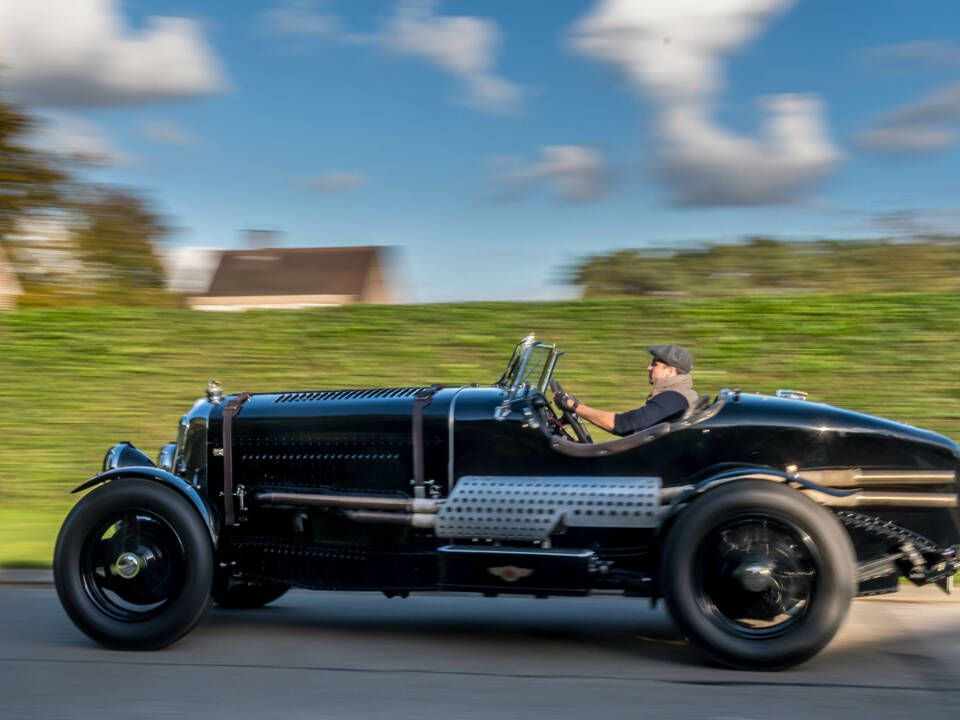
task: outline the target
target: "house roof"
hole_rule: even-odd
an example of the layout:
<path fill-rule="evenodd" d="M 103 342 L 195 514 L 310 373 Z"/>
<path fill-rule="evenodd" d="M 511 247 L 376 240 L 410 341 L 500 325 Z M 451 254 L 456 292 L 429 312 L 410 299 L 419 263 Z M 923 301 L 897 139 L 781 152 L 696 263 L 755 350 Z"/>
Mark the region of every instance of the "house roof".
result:
<path fill-rule="evenodd" d="M 279 248 L 246 251 L 240 250 L 223 252 L 207 292 L 207 296 L 331 295 L 361 295 L 370 271 L 387 248 L 372 246 L 361 247 Z"/>

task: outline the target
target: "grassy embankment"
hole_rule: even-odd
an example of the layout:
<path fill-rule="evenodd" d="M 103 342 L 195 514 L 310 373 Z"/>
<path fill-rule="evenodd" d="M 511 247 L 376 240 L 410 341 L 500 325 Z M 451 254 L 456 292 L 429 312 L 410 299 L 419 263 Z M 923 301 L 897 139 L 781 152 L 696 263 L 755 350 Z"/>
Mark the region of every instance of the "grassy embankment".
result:
<path fill-rule="evenodd" d="M 726 386 L 771 393 L 779 386 L 807 390 L 811 398 L 904 421 L 960 438 L 960 297 L 944 293 L 883 295 L 795 295 L 686 300 L 614 300 L 529 304 L 489 303 L 384 307 L 361 306 L 293 312 L 205 313 L 178 310 L 116 309 L 33 310 L 0 314 L 0 566 L 49 566 L 56 530 L 75 498 L 68 491 L 97 471 L 107 446 L 128 439 L 152 455 L 174 436 L 177 420 L 203 392 L 207 377 L 221 380 L 228 392 L 412 385 L 426 383 L 492 382 L 499 376 L 514 342 L 530 331 L 568 351 L 556 375 L 587 403 L 622 411 L 638 405 L 646 394 L 646 343 L 680 342 L 690 348 L 697 358 L 696 389 L 703 394 Z"/>

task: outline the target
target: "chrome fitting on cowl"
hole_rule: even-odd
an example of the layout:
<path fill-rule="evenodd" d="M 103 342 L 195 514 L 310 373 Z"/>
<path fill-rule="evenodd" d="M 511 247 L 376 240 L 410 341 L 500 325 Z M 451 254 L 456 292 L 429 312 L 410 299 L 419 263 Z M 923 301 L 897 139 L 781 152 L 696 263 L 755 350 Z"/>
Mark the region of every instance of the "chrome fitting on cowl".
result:
<path fill-rule="evenodd" d="M 211 403 L 220 404 L 223 400 L 223 389 L 221 384 L 217 380 L 211 379 L 207 382 L 206 393 L 207 398 Z"/>

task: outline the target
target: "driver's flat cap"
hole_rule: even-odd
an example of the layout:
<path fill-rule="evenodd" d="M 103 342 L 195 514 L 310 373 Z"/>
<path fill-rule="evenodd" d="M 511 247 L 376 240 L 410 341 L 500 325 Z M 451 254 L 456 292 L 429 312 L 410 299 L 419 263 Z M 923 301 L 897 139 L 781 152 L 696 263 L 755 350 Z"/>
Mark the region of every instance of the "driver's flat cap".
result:
<path fill-rule="evenodd" d="M 677 369 L 678 373 L 688 373 L 692 370 L 694 363 L 693 357 L 691 353 L 680 345 L 674 344 L 660 345 L 649 346 L 645 349 L 653 358 Z"/>

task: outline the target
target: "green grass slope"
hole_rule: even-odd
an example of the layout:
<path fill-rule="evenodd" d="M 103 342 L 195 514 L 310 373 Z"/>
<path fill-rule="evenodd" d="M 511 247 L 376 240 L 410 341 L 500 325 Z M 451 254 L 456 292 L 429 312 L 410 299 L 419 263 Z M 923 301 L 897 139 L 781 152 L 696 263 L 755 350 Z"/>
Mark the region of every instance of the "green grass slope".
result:
<path fill-rule="evenodd" d="M 530 331 L 566 350 L 556 376 L 590 405 L 622 411 L 642 404 L 647 392 L 645 344 L 677 342 L 689 347 L 696 357 L 695 386 L 700 394 L 731 386 L 770 394 L 779 387 L 807 390 L 810 398 L 914 424 L 960 439 L 960 299 L 952 293 L 877 295 L 788 295 L 682 300 L 632 299 L 530 304 L 490 303 L 411 306 L 358 306 L 289 312 L 207 313 L 182 310 L 95 308 L 0 313 L 0 565 L 49 566 L 57 526 L 76 498 L 68 491 L 97 472 L 105 449 L 115 442 L 128 439 L 153 456 L 161 444 L 173 440 L 178 419 L 203 392 L 208 377 L 221 380 L 227 392 L 398 386 L 431 383 L 493 383 L 502 371 L 514 343 Z"/>

